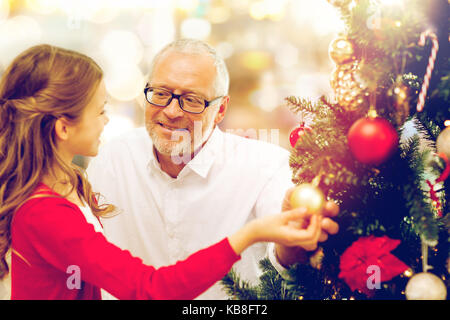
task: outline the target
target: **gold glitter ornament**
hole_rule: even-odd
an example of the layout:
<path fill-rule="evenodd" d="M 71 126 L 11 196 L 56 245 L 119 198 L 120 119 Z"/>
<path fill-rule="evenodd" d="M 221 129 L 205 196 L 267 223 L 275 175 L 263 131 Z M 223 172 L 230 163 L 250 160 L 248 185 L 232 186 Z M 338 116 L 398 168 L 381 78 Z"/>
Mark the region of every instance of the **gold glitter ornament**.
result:
<path fill-rule="evenodd" d="M 320 214 L 325 204 L 325 197 L 322 191 L 317 187 L 312 184 L 308 183 L 304 183 L 297 186 L 292 192 L 290 199 L 290 203 L 292 208 L 305 207 L 310 212 L 316 214 Z"/>
<path fill-rule="evenodd" d="M 346 64 L 356 59 L 355 55 L 355 51 L 353 45 L 349 40 L 344 37 L 338 37 L 330 43 L 329 50 L 329 56 L 332 61 L 338 65 Z"/>
<path fill-rule="evenodd" d="M 330 83 L 333 90 L 336 103 L 346 111 L 354 111 L 359 110 L 362 108 L 368 108 L 368 94 L 366 86 L 360 77 L 359 72 L 359 61 L 353 61 L 355 62 L 337 66 L 333 72 L 331 78 Z"/>
<path fill-rule="evenodd" d="M 404 84 L 400 75 L 387 93 L 395 109 L 394 117 L 397 124 L 401 125 L 405 122 L 408 117 L 410 112 L 409 95 L 410 91 L 409 87 Z"/>
<path fill-rule="evenodd" d="M 314 268 L 319 270 L 322 266 L 322 263 L 324 256 L 323 248 L 319 247 L 316 251 L 309 259 L 310 265 Z"/>

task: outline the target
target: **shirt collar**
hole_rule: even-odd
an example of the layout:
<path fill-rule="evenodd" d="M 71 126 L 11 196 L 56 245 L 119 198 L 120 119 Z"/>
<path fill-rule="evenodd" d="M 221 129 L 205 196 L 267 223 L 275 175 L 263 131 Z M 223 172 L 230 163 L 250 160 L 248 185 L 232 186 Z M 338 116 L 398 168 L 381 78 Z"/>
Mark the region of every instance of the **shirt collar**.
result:
<path fill-rule="evenodd" d="M 203 178 L 206 178 L 211 168 L 215 161 L 217 155 L 220 151 L 220 147 L 222 142 L 222 131 L 216 126 L 212 133 L 210 137 L 205 144 L 201 149 L 194 157 L 186 166 L 190 168 L 194 172 Z"/>
<path fill-rule="evenodd" d="M 211 168 L 220 149 L 222 142 L 223 132 L 216 126 L 213 131 L 210 137 L 204 145 L 193 158 L 187 164 L 180 173 L 178 177 L 182 177 L 186 175 L 189 170 L 195 173 L 203 178 L 206 178 Z M 161 172 L 159 173 L 164 173 L 162 170 L 154 150 L 153 143 L 151 143 L 151 147 L 148 153 L 148 166 L 150 173 Z"/>

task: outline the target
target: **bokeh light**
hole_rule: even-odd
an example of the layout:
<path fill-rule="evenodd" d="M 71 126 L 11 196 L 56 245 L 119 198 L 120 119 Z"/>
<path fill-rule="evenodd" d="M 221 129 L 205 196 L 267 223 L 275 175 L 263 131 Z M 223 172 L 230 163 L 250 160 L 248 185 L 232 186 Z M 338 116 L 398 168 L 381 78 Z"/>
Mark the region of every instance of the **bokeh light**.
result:
<path fill-rule="evenodd" d="M 224 41 L 217 44 L 215 47 L 218 53 L 223 59 L 227 59 L 231 57 L 232 56 L 234 52 L 234 48 L 232 43 Z"/>
<path fill-rule="evenodd" d="M 105 83 L 108 93 L 114 98 L 121 101 L 130 101 L 136 99 L 144 89 L 146 80 L 144 75 L 138 66 L 131 64 L 122 64 L 106 67 L 105 74 Z"/>
<path fill-rule="evenodd" d="M 181 25 L 181 35 L 186 38 L 200 39 L 201 40 L 207 39 L 211 32 L 211 26 L 210 22 L 204 19 L 200 18 L 190 18 L 183 21 Z"/>
<path fill-rule="evenodd" d="M 0 24 L 5 20 L 8 18 L 10 9 L 9 0 L 0 0 Z"/>
<path fill-rule="evenodd" d="M 101 138 L 101 142 L 103 143 L 107 142 L 120 135 L 130 130 L 135 127 L 132 120 L 128 117 L 118 114 L 112 114 L 108 116 L 109 120 L 108 124 L 104 128 Z"/>
<path fill-rule="evenodd" d="M 289 43 L 286 43 L 281 46 L 280 50 L 276 51 L 275 56 L 275 62 L 282 67 L 283 67 L 287 68 L 292 67 L 298 63 L 299 57 L 299 52 L 298 48 L 293 45 Z"/>
<path fill-rule="evenodd" d="M 400 5 L 404 4 L 404 0 L 379 0 L 380 3 L 384 5 Z"/>
<path fill-rule="evenodd" d="M 291 9 L 290 11 L 293 19 L 301 29 L 305 28 L 309 26 L 313 28 L 313 33 L 318 36 L 321 36 L 332 33 L 337 33 L 344 30 L 345 25 L 341 18 L 337 9 L 329 4 L 325 1 L 293 1 L 291 4 Z"/>
<path fill-rule="evenodd" d="M 192 11 L 197 8 L 198 4 L 199 4 L 199 0 L 176 0 L 176 5 L 177 9 L 188 12 Z"/>
<path fill-rule="evenodd" d="M 140 40 L 136 34 L 132 32 L 123 30 L 114 30 L 107 33 L 100 43 L 100 49 L 102 53 L 107 59 L 110 62 L 116 63 L 120 63 L 123 61 L 129 63 L 138 64 L 142 60 L 143 56 L 143 48 L 142 44 Z"/>
<path fill-rule="evenodd" d="M 32 46 L 41 43 L 42 31 L 40 26 L 36 20 L 28 16 L 19 15 L 8 19 L 0 25 L 0 46 L 1 50 L 0 59 L 0 63 L 5 67 L 20 53 Z"/>
<path fill-rule="evenodd" d="M 257 71 L 259 70 L 263 70 L 268 69 L 272 62 L 272 58 L 271 55 L 265 52 L 261 51 L 250 51 L 242 54 L 240 59 L 243 66 L 248 69 Z"/>
<path fill-rule="evenodd" d="M 219 5 L 221 6 L 214 6 L 210 8 L 207 15 L 207 19 L 213 24 L 220 24 L 225 22 L 230 19 L 231 15 L 231 9 L 228 7 L 224 5 Z"/>
<path fill-rule="evenodd" d="M 26 5 L 33 11 L 39 14 L 50 14 L 56 11 L 58 8 L 60 1 L 58 0 L 26 0 Z"/>

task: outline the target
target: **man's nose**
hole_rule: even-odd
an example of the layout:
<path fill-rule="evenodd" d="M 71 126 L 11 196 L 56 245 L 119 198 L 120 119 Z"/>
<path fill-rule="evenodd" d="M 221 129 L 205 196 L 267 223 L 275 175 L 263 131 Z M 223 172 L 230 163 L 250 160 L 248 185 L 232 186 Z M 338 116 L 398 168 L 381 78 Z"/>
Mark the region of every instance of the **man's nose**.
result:
<path fill-rule="evenodd" d="M 163 112 L 164 112 L 167 117 L 173 119 L 178 117 L 182 117 L 184 113 L 179 104 L 179 103 L 178 99 L 174 98 L 173 98 L 170 104 L 164 108 Z"/>

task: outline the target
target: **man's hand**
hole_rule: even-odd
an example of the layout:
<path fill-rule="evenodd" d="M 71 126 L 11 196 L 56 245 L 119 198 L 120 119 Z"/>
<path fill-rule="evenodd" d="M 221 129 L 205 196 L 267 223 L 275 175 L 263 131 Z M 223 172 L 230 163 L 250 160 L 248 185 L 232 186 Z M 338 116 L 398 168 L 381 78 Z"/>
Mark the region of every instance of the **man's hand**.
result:
<path fill-rule="evenodd" d="M 275 246 L 276 252 L 276 256 L 281 265 L 288 267 L 293 264 L 298 262 L 305 263 L 307 260 L 307 252 L 316 250 L 319 242 L 323 242 L 327 241 L 329 235 L 335 235 L 339 230 L 339 225 L 331 219 L 339 214 L 339 208 L 333 201 L 328 201 L 325 205 L 324 209 L 321 215 L 322 217 L 320 226 L 321 228 L 319 236 L 308 243 L 293 247 L 277 244 Z M 291 188 L 286 192 L 281 211 L 287 211 L 292 210 L 290 203 L 290 196 L 294 189 L 295 188 Z M 305 229 L 310 223 L 309 219 L 302 219 L 297 222 L 299 228 Z"/>

